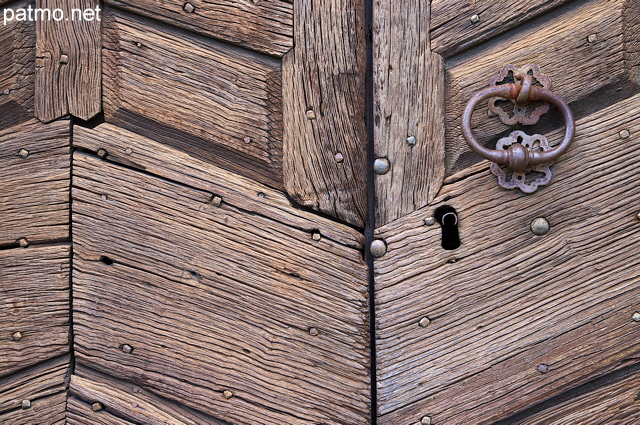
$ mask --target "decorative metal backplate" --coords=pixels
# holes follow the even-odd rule
[[[525,125],[532,125],[537,123],[540,117],[550,109],[550,104],[543,102],[528,102],[523,105],[518,105],[515,100],[496,98],[491,98],[488,105],[490,111],[497,115],[502,122],[507,125],[514,125],[518,123]],[[490,81],[490,86],[495,86],[512,83],[522,84],[522,79],[527,75],[533,76],[533,85],[542,87],[549,90],[551,89],[551,79],[546,75],[541,73],[537,65],[529,64],[519,68],[510,64],[503,67],[499,75],[492,77]]]
[[[525,193],[532,193],[536,191],[538,187],[548,184],[552,178],[552,174],[549,168],[550,164],[535,166],[525,172],[512,172],[504,167],[492,162],[490,168],[493,174],[497,176],[499,185],[506,189],[513,189],[518,188]],[[508,137],[500,139],[496,145],[496,150],[505,150],[513,144],[520,143],[530,151],[547,151],[551,150],[547,140],[544,136],[538,134],[531,136],[521,131],[514,131]]]

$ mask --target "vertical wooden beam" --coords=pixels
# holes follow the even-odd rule
[[[386,0],[375,0],[373,13],[374,76],[374,146],[376,158],[386,158],[390,163],[389,171],[384,174],[376,174],[376,226],[382,225],[407,214],[429,203],[434,198],[444,179],[444,63],[442,58],[430,50],[430,3],[422,0],[409,0],[405,2]]]
[[[640,85],[640,3],[635,0],[627,0],[624,5],[623,14],[624,36],[625,67],[628,73],[630,80]]]
[[[294,49],[284,57],[283,68],[284,126],[284,183],[287,191],[298,203],[363,228],[367,214],[366,195],[366,169],[365,88],[366,52],[364,19],[364,2],[357,0],[296,0],[294,11]]]
[[[102,11],[97,9],[99,0],[36,0],[36,8],[51,11],[51,20],[46,13],[44,18],[36,20],[36,41],[35,116],[45,123],[69,114],[85,120],[89,119],[101,111],[101,85],[100,23],[97,19],[102,19]],[[87,10],[93,10],[93,18],[91,13]]]

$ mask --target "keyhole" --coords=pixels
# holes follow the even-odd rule
[[[459,218],[455,209],[450,206],[442,206],[437,209],[434,214],[435,219],[439,222],[442,228],[442,235],[441,246],[446,250],[453,250],[458,248],[461,244],[459,236],[458,227]]]

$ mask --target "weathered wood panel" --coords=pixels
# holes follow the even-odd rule
[[[65,425],[66,392],[61,392],[47,397],[32,401],[29,408],[23,409],[19,409],[0,414],[0,423],[15,425],[32,425],[36,424],[57,425]]]
[[[124,126],[177,147],[194,155],[277,188],[282,188],[282,102],[280,62],[274,59],[196,36],[113,10],[108,8],[105,12],[104,48],[104,67],[105,113],[107,121]]]
[[[638,400],[638,389],[640,385],[640,376],[636,371],[628,374],[621,379],[614,381],[573,398],[568,399],[550,408],[540,411],[525,419],[511,422],[515,425],[559,425],[597,423],[608,424],[634,424],[640,422],[640,404]]]
[[[270,0],[256,1],[230,0],[192,0],[187,2],[167,0],[144,0],[140,1],[126,0],[105,0],[107,4],[130,11],[218,39],[271,55],[282,56],[293,47],[293,2],[289,0]]]
[[[640,242],[640,224],[636,216],[640,199],[640,186],[628,177],[640,172],[637,150],[640,140],[640,96],[635,96],[578,121],[576,141],[569,152],[553,168],[555,181],[532,196],[501,189],[486,168],[444,188],[433,205],[377,230],[377,236],[386,240],[389,252],[375,263],[376,280],[378,391],[381,424],[411,423],[428,414],[435,423],[491,423],[631,362],[637,361],[640,326],[631,318],[640,305],[637,247]],[[457,208],[462,246],[453,252],[440,248],[441,232],[438,226],[425,226],[423,220],[442,204]],[[533,236],[528,227],[535,217],[547,217],[552,231],[544,237]],[[628,130],[632,136],[621,141],[619,131]],[[423,316],[431,320],[427,327],[418,326]],[[560,132],[552,133],[549,140],[560,140]]]
[[[0,131],[0,179],[2,186],[0,193],[0,215],[2,222],[0,229],[0,245],[17,244],[19,239],[25,238],[29,243],[65,239],[69,238],[69,212],[70,158],[69,121],[61,121],[45,126],[33,118],[32,120]]]
[[[640,85],[640,3],[633,0],[626,0],[623,13],[625,36],[624,40],[625,64],[630,80]]]
[[[284,140],[284,183],[287,191],[296,202],[359,227],[364,227],[367,214],[366,187],[366,155],[367,137],[365,127],[365,79],[366,57],[364,18],[364,2],[355,0],[301,0],[296,3],[294,19],[295,32],[294,36],[295,48],[285,56],[283,64]]]
[[[143,423],[149,425],[179,424],[190,425],[208,424],[215,425],[223,425],[228,424],[211,417],[171,402],[135,385],[127,383],[93,370],[78,365],[71,379],[70,388],[71,394],[79,399],[89,403],[89,406],[82,406],[74,415],[83,415],[86,421],[93,423],[94,418],[100,418],[105,410],[134,423]],[[101,410],[94,411],[91,406],[95,402],[100,403]]]
[[[481,43],[493,37],[509,30],[570,1],[571,0],[529,0],[525,2],[515,2],[508,0],[463,1],[457,0],[434,0],[430,3],[432,8],[431,21],[431,43],[434,51],[448,57]],[[474,15],[478,15],[479,20],[475,23],[471,20]]]
[[[101,111],[101,74],[100,29],[101,10],[97,10],[100,4],[99,0],[36,0],[36,8],[52,11],[58,9],[64,13],[36,20],[36,29],[35,116],[44,122],[48,122],[69,114],[87,121]],[[93,14],[85,11],[91,9]]]
[[[74,281],[75,342],[78,362],[104,371],[203,412],[234,423],[250,416],[254,421],[267,424],[298,423],[369,423],[369,404],[366,271],[360,252],[328,238],[321,230],[322,218],[312,228],[292,227],[268,216],[281,214],[262,202],[270,196],[256,184],[250,198],[236,192],[237,203],[222,193],[193,189],[97,160],[91,157],[76,153],[74,185],[74,239],[76,243]],[[355,231],[333,223],[334,233],[344,232],[347,238]],[[241,190],[243,179],[223,183]],[[300,212],[311,222],[315,216]]]
[[[322,236],[356,249],[363,249],[364,236],[359,232],[341,225],[336,225],[335,221],[323,218],[293,207],[287,197],[278,191],[245,177],[234,174],[158,142],[109,124],[102,124],[91,130],[78,126],[74,126],[74,145],[95,152],[102,150],[106,153],[109,160],[190,186],[213,192],[230,204],[239,205],[250,213],[262,215],[291,227],[305,230],[311,235],[316,232]]]
[[[410,2],[380,1],[374,3],[374,78],[375,158],[386,158],[390,163],[390,171],[375,176],[377,204],[376,225],[382,225],[426,205],[434,198],[444,179],[444,63],[440,56],[431,52],[429,41],[429,3],[418,0]]]
[[[8,411],[22,408],[23,402],[25,400],[33,401],[65,391],[66,387],[65,378],[69,368],[69,356],[67,355],[40,364],[12,375],[0,379],[0,414]]]
[[[67,406],[66,419],[68,425],[84,425],[88,424],[97,425],[136,425],[136,423],[118,417],[106,410],[96,411],[98,412],[93,411],[93,402],[89,403],[80,400],[75,397],[70,396],[67,401]]]
[[[0,26],[0,127],[5,127],[25,121],[33,116],[34,104],[35,43],[35,23],[11,21],[4,25]],[[23,2],[14,4],[14,8],[26,7],[34,2]]]
[[[0,295],[0,326],[2,330],[2,337],[0,341],[0,377],[69,351],[69,278],[70,248],[67,244],[58,246],[36,247],[21,249],[0,250],[0,280],[2,284]]]
[[[597,90],[611,84],[618,84],[627,78],[624,62],[623,23],[622,15],[624,0],[590,0],[571,4],[563,8],[550,19],[537,22],[516,32],[512,32],[489,43],[448,60],[445,65],[447,70],[446,93],[446,163],[449,176],[480,160],[468,147],[462,136],[461,117],[467,102],[474,94],[488,86],[490,77],[498,74],[504,65],[511,63],[517,66],[536,64],[553,81],[553,91],[569,103],[586,98]],[[476,136],[480,141],[490,145],[496,141],[499,135],[508,130],[496,117],[489,117],[486,103],[477,109],[472,120]],[[590,43],[587,38],[595,33],[597,40]],[[601,105],[604,101],[597,99],[586,100]]]

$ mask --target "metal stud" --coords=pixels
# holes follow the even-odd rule
[[[478,14],[475,14],[470,17],[470,22],[473,24],[475,24],[479,22],[480,20],[480,18]]]
[[[335,162],[336,161],[338,163],[342,163],[344,161],[344,157],[342,153],[339,152],[334,155]]]
[[[102,404],[98,402],[96,402],[92,404],[92,411],[97,412],[103,410],[103,408],[104,408]]]
[[[630,132],[629,131],[625,129],[625,130],[620,131],[619,134],[620,139],[626,139],[630,136]]]
[[[419,326],[423,328],[426,328],[431,323],[429,318],[427,317],[423,317],[419,322]]]
[[[636,310],[632,316],[632,320],[636,322],[640,322],[640,312],[637,312]]]
[[[387,251],[387,247],[385,242],[381,239],[377,239],[371,242],[370,249],[372,255],[377,258],[381,257],[385,255]]]
[[[9,89],[5,89],[3,92],[4,95],[8,95],[10,94],[10,90]]]
[[[415,146],[417,142],[415,137],[413,136],[411,136],[407,138],[407,144],[411,147]]]
[[[306,118],[310,120],[314,120],[316,117],[316,115],[313,109],[308,109],[305,114]]]
[[[218,196],[214,196],[211,201],[211,204],[216,207],[218,207],[220,206],[222,202],[222,198]]]
[[[18,154],[19,156],[23,158],[23,159],[28,157],[29,155],[29,151],[23,148],[18,152]]]
[[[590,43],[593,43],[597,41],[598,39],[598,38],[597,34],[592,34],[587,37],[587,41]]]
[[[317,336],[319,335],[319,331],[315,327],[311,327],[309,330],[309,334],[312,336]]]
[[[251,143],[251,139],[250,137],[246,137],[243,139],[246,144],[250,144]]]
[[[127,155],[131,155],[133,152],[134,151],[130,148],[126,148],[125,151],[125,152]]]
[[[390,163],[388,159],[386,158],[376,158],[374,162],[373,168],[374,168],[375,173],[380,174],[382,175],[387,173],[389,171],[390,167]]]
[[[533,220],[530,225],[531,231],[534,235],[540,236],[544,235],[548,233],[550,229],[550,225],[547,219],[542,217],[540,217]]]
[[[433,217],[426,217],[424,220],[424,224],[428,226],[431,226],[435,224],[435,218]]]
[[[97,156],[102,159],[104,159],[106,158],[108,154],[106,150],[101,148],[97,150]]]
[[[189,13],[193,13],[195,10],[195,6],[191,3],[188,2],[184,4],[183,9],[185,12]]]
[[[17,242],[20,247],[25,248],[29,246],[29,243],[27,239],[25,238],[20,238]]]
[[[126,344],[125,344],[121,346],[121,351],[127,354],[128,354],[132,353],[133,349],[130,345]]]
[[[312,238],[314,241],[318,241],[321,240],[321,234],[319,232],[316,232],[312,233]]]
[[[15,341],[20,341],[22,337],[22,336],[21,332],[17,331],[19,332],[14,332],[12,335],[12,339]]]
[[[27,409],[31,407],[31,403],[30,400],[26,399],[24,400],[22,400],[21,405],[22,409]]]
[[[229,390],[225,390],[223,393],[224,398],[227,399],[227,400],[232,398],[233,397],[233,393]]]
[[[68,64],[69,60],[69,59],[68,55],[64,54],[63,53],[60,57],[60,61],[59,59],[60,64]]]
[[[547,373],[549,369],[548,365],[544,364],[539,364],[537,368],[538,372],[542,374],[546,374]]]
[[[431,417],[427,416],[423,416],[420,421],[420,424],[423,425],[431,425],[432,423]]]

